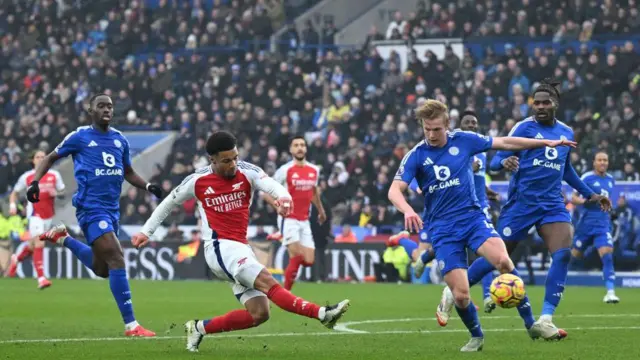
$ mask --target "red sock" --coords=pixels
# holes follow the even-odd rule
[[[33,262],[38,278],[44,277],[43,266],[43,248],[35,248],[33,254]]]
[[[284,273],[284,277],[285,279],[284,284],[284,288],[288,290],[292,290],[291,289],[297,276],[300,265],[304,262],[304,257],[300,254],[289,259],[289,263]]]
[[[29,246],[25,246],[16,259],[20,262],[24,261],[27,258],[33,253],[33,251]]]
[[[283,310],[311,318],[319,319],[318,318],[320,307],[319,305],[312,303],[294,295],[290,292],[278,284],[276,284],[268,291],[267,296],[270,300]]]
[[[249,312],[243,309],[244,310],[234,310],[224,315],[216,317],[210,320],[205,320],[203,323],[205,332],[208,334],[240,330],[254,327],[254,320]]]

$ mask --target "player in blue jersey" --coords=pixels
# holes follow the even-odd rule
[[[110,287],[125,324],[125,336],[155,337],[155,333],[144,328],[135,320],[123,253],[117,236],[119,224],[119,200],[124,179],[137,188],[146,189],[158,198],[162,198],[162,191],[159,186],[147,183],[133,170],[129,151],[129,143],[122,133],[110,127],[113,114],[113,103],[110,97],[100,93],[90,99],[88,111],[93,125],[80,127],[68,135],[37,167],[35,177],[27,191],[27,199],[33,203],[39,201],[40,193],[38,182],[58,159],[71,155],[74,163],[74,174],[78,187],[72,201],[75,208],[78,222],[86,238],[87,245],[69,236],[63,224],[40,236],[42,240],[47,240],[65,246],[88,268],[98,276],[109,279]]]
[[[475,307],[470,300],[466,270],[467,266],[467,248],[484,257],[503,273],[514,272],[515,268],[507,253],[504,243],[484,214],[476,197],[472,170],[470,164],[474,155],[493,149],[517,151],[547,146],[551,148],[562,145],[575,146],[575,142],[568,140],[538,140],[513,137],[493,138],[474,133],[462,131],[448,132],[449,122],[447,106],[438,101],[429,100],[415,112],[424,132],[425,139],[407,153],[401,163],[388,193],[389,200],[405,216],[405,228],[416,233],[424,226],[422,219],[407,202],[403,193],[415,177],[424,194],[425,200],[427,230],[435,251],[438,265],[453,296],[458,313],[473,337],[460,351],[480,351],[484,345],[483,334]]]
[[[603,211],[598,204],[586,202],[584,198],[574,192],[571,201],[574,205],[583,206],[577,225],[571,255],[576,258],[582,258],[584,251],[591,246],[595,246],[602,261],[603,269],[603,276],[607,292],[603,300],[606,303],[617,303],[621,300],[615,295],[615,275],[613,257],[613,242],[611,234],[611,220],[609,214]],[[594,192],[609,198],[615,186],[615,181],[612,175],[607,173],[609,161],[607,152],[600,151],[595,154],[593,165],[593,171],[586,172],[581,178]]]
[[[600,204],[603,210],[608,211],[612,204],[606,197],[596,194],[582,182],[571,165],[568,147],[557,148],[548,147],[523,151],[499,151],[491,162],[491,169],[496,171],[505,168],[514,172],[510,181],[507,204],[503,207],[498,223],[498,229],[506,243],[510,253],[516,246],[518,241],[525,239],[530,228],[536,226],[538,233],[544,240],[552,256],[552,261],[545,285],[545,296],[541,317],[536,321],[524,307],[530,307],[528,301],[523,301],[518,308],[532,339],[541,338],[548,340],[563,339],[567,333],[553,324],[552,317],[564,290],[570,257],[570,247],[573,236],[570,215],[565,207],[562,186],[563,179],[589,201]],[[543,81],[534,92],[533,108],[535,115],[516,124],[509,134],[510,137],[523,137],[533,139],[573,140],[573,129],[554,118],[559,104],[560,95],[552,81]],[[493,266],[483,258],[478,258],[469,268],[469,284],[473,285],[493,270]],[[450,313],[454,299],[444,297],[438,308]]]

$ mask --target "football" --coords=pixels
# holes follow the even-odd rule
[[[512,308],[518,306],[524,298],[526,293],[524,284],[521,278],[512,274],[501,274],[492,281],[490,288],[490,295],[492,299],[499,307],[506,308]]]

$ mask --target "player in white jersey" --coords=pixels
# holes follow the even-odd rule
[[[52,225],[52,221],[55,214],[55,199],[64,193],[65,185],[59,172],[55,170],[49,170],[40,180],[41,195],[40,202],[33,204],[30,201],[27,206],[27,212],[29,236],[29,243],[17,254],[12,255],[10,266],[6,275],[13,278],[16,274],[18,264],[33,254],[33,264],[36,271],[39,289],[44,289],[51,286],[51,282],[44,276],[43,261],[43,255],[44,241],[38,240],[40,235],[51,229]],[[28,171],[21,175],[14,187],[9,197],[10,205],[10,214],[13,215],[17,214],[17,203],[20,194],[24,192],[35,177],[35,169],[39,163],[43,160],[46,155],[44,151],[38,150],[33,153],[31,158],[34,169]]]
[[[286,216],[291,212],[292,198],[285,188],[269,177],[257,166],[238,160],[237,139],[231,134],[224,131],[215,132],[208,140],[206,147],[211,163],[208,167],[200,169],[188,177],[157,207],[140,232],[132,237],[132,243],[138,247],[146,244],[150,237],[174,207],[191,198],[196,198],[202,224],[202,237],[205,242],[205,258],[216,279],[230,282],[235,296],[246,309],[233,311],[209,320],[190,320],[184,324],[187,335],[187,350],[196,352],[205,334],[247,329],[264,323],[269,317],[269,300],[284,310],[321,321],[327,328],[332,328],[349,307],[349,301],[345,300],[333,306],[320,306],[298,297],[281,287],[265,267],[258,261],[247,240],[247,231],[249,220],[249,210],[255,190],[262,191],[278,199],[276,205],[280,214]]]
[[[278,223],[283,245],[287,247],[289,255],[289,263],[284,273],[284,289],[291,290],[301,265],[306,266],[312,266],[315,258],[315,245],[309,219],[310,206],[312,202],[318,210],[318,221],[321,225],[326,219],[326,214],[321,202],[318,185],[319,171],[318,167],[306,161],[307,145],[303,136],[296,136],[290,140],[290,152],[294,159],[280,167],[274,175],[274,180],[285,186],[293,198],[293,211],[287,216],[279,216]],[[265,200],[274,206],[276,199],[266,194]]]

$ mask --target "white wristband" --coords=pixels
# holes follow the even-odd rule
[[[152,184],[148,183],[147,183],[145,187],[148,192],[149,190],[149,186]]]
[[[13,210],[17,210],[17,207],[15,203],[10,203],[10,209]]]

